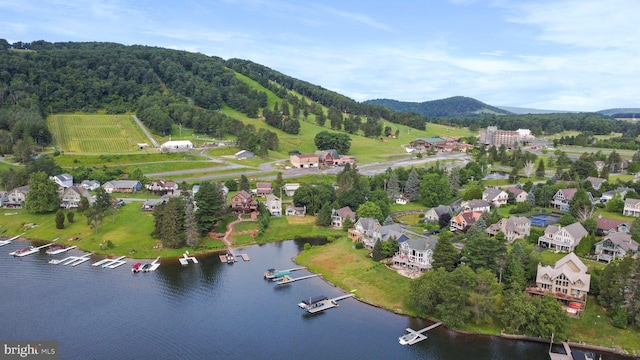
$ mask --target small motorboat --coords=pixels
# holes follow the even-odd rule
[[[29,247],[24,248],[20,250],[18,250],[14,252],[10,253],[10,255],[17,256],[21,256],[34,250],[34,248],[33,246],[29,246]]]
[[[228,253],[226,255],[226,259],[228,264],[233,264],[235,262],[235,258],[232,254]]]
[[[141,262],[140,264],[139,262],[132,266],[132,271],[133,273],[137,273],[141,271],[143,266]]]
[[[55,245],[50,247],[46,250],[46,254],[50,255],[58,253],[59,251],[64,249],[64,247],[60,245]]]
[[[402,345],[406,345],[411,344],[416,340],[418,336],[414,333],[410,333],[399,337],[399,343]]]

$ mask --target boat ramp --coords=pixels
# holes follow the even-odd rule
[[[294,268],[283,270],[269,269],[263,273],[264,279],[275,281],[279,281],[278,280],[286,275],[290,275],[293,271],[303,270],[307,268],[305,267],[296,267],[298,268]]]
[[[324,296],[318,296],[314,298],[310,298],[309,300],[304,300],[297,305],[304,309],[309,313],[314,314],[331,308],[338,307],[338,301],[353,297],[356,295],[352,293],[351,293],[330,299]]]
[[[99,261],[92,264],[93,267],[97,267],[100,266],[104,268],[108,268],[113,269],[120,266],[126,264],[126,261],[124,260],[125,256],[123,256],[113,259],[104,259]]]
[[[442,322],[438,322],[425,328],[418,331],[408,328],[405,330],[409,333],[399,337],[399,343],[403,345],[412,345],[426,339],[428,337],[422,333],[424,333],[441,325],[442,325]]]
[[[187,250],[183,255],[183,257],[179,258],[179,262],[183,265],[188,265],[190,260],[191,261],[194,263],[194,264],[199,262],[198,261],[197,258],[193,256],[189,256],[189,252]]]
[[[22,233],[22,234],[15,236],[6,240],[0,240],[0,247],[6,245],[10,244],[13,240],[15,240],[21,236],[25,234],[26,233]]]
[[[312,274],[310,275],[304,276],[296,278],[292,278],[287,275],[283,276],[280,280],[275,283],[278,285],[286,285],[297,281],[304,280],[310,278],[321,276],[321,274]]]
[[[30,247],[19,250],[10,253],[8,254],[17,257],[22,257],[36,253],[40,251],[41,249],[46,248],[52,245],[52,243],[51,243],[36,247],[30,246]]]

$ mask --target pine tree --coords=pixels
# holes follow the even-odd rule
[[[198,235],[197,220],[196,222],[193,200],[191,196],[187,196],[185,200],[185,207],[184,224],[186,243],[188,246],[193,247],[196,245],[198,239]]]
[[[379,261],[383,259],[384,259],[383,247],[382,240],[378,240],[374,245],[372,252],[372,259],[375,261]]]
[[[201,184],[200,189],[195,196],[195,199],[198,209],[195,213],[195,217],[197,222],[197,227],[201,234],[205,234],[215,229],[217,223],[225,217],[227,212],[226,198],[219,186],[214,182],[206,181]]]
[[[316,225],[321,226],[328,226],[331,224],[332,206],[329,204],[324,204],[321,208],[317,215],[316,220]]]
[[[440,233],[439,238],[434,249],[432,264],[434,270],[440,267],[444,268],[448,272],[453,271],[460,259],[460,255],[459,254],[451,242],[453,235],[450,231],[445,231]]]
[[[243,190],[249,192],[251,191],[251,189],[248,178],[243,174],[242,173],[238,186],[239,190]]]
[[[400,195],[400,189],[397,175],[395,173],[391,173],[391,174],[386,184],[386,188],[388,195],[389,198],[394,199],[399,195]]]
[[[538,165],[538,166],[535,172],[536,177],[544,177],[545,175],[545,167],[544,160],[542,159],[540,159]]]
[[[411,201],[415,201],[420,195],[420,180],[418,175],[414,168],[412,169],[407,180],[404,191],[405,196]]]

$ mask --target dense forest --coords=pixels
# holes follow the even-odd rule
[[[501,115],[510,114],[509,112],[484,103],[472,98],[460,96],[450,97],[451,98],[422,102],[406,102],[388,99],[378,99],[365,101],[365,103],[378,105],[386,107],[395,111],[406,113],[416,113],[426,117],[468,117],[490,115],[496,114]]]

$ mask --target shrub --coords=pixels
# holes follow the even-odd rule
[[[364,248],[364,244],[361,242],[356,242],[355,245],[355,249],[362,249]]]
[[[310,247],[312,247],[310,243],[305,243],[304,246],[304,250],[308,250],[312,248]]]

